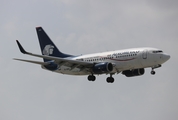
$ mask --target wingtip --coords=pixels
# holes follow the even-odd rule
[[[27,53],[22,46],[18,40],[16,40],[18,46],[21,52],[25,54]]]
[[[18,60],[20,59],[14,58],[12,59],[14,60]]]

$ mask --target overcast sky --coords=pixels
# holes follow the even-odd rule
[[[168,120],[178,120],[178,82],[177,78],[178,68],[178,0],[112,0],[108,1],[104,0],[90,0],[86,1],[82,0],[13,0],[1,0],[0,5],[0,67],[0,120],[76,120]],[[151,68],[146,69],[145,75],[137,77],[128,78],[120,74],[114,75],[115,81],[113,84],[108,84],[105,79],[109,76],[107,75],[97,76],[96,82],[89,82],[86,76],[71,76],[59,74],[44,70],[40,66],[36,65],[12,60],[14,58],[19,58],[35,60],[43,60],[22,54],[21,54],[14,40],[18,39],[25,48],[27,50],[34,53],[41,53],[35,29],[34,28],[41,25],[61,51],[67,53],[76,55],[122,49],[136,47],[146,47],[144,46],[159,48],[171,55],[171,59],[160,68],[156,69],[156,75],[153,76],[150,74]]]

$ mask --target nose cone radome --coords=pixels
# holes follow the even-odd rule
[[[163,54],[163,58],[165,62],[170,59],[170,55],[166,54]]]

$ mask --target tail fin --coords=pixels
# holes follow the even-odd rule
[[[65,54],[59,51],[57,47],[56,46],[48,36],[45,32],[42,27],[36,27],[36,29],[40,45],[42,54],[44,55],[58,57],[63,58],[68,57],[72,57],[72,55]],[[49,61],[51,60],[44,59],[45,63],[47,61]]]

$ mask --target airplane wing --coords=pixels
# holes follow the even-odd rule
[[[84,61],[74,60],[67,58],[62,58],[50,56],[45,55],[41,55],[35,54],[25,51],[25,50],[22,46],[18,40],[16,40],[17,43],[20,50],[23,54],[25,54],[33,56],[47,59],[53,61],[60,66],[67,66],[72,68],[72,69],[76,67],[84,69],[82,68],[89,68],[93,67],[94,63],[86,62]],[[17,60],[27,62],[38,64],[42,65],[46,65],[50,63],[46,62],[41,62],[28,60],[16,59],[14,60]]]
[[[16,60],[26,62],[37,64],[42,65],[48,65],[50,63],[37,61],[27,60],[14,58],[14,60]]]

